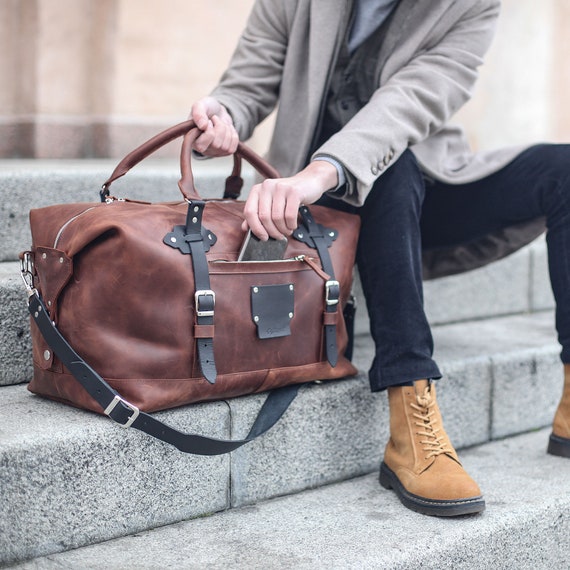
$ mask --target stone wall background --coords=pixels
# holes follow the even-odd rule
[[[0,0],[0,158],[23,157],[52,158],[120,157],[159,130],[186,118],[192,101],[209,92],[224,70],[254,0],[218,0],[207,2],[195,0]],[[455,118],[466,126],[475,148],[487,148],[533,141],[570,141],[570,112],[566,103],[570,98],[570,34],[570,2],[566,0],[504,0],[498,33],[484,65],[474,99]],[[265,149],[272,119],[258,129],[250,142],[260,153]],[[175,142],[161,152],[161,156],[174,156],[180,146]]]

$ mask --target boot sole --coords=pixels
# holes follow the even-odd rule
[[[570,439],[564,438],[551,434],[550,437],[548,446],[547,453],[557,456],[570,458]]]
[[[385,488],[389,490],[394,490],[402,504],[413,511],[426,515],[444,517],[451,517],[476,514],[482,512],[485,508],[485,501],[481,496],[451,500],[442,500],[428,499],[408,492],[401,483],[393,471],[382,461],[380,472],[380,484]]]

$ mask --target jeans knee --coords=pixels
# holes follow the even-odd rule
[[[542,155],[542,191],[543,208],[545,212],[550,218],[550,224],[556,219],[562,218],[567,219],[570,212],[570,145],[566,144],[558,144],[554,145],[544,145]]]

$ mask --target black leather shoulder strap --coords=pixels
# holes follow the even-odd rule
[[[201,455],[217,455],[231,452],[268,431],[281,417],[294,399],[300,387],[298,384],[272,390],[264,403],[247,437],[241,440],[221,440],[200,435],[180,432],[139,409],[125,400],[94,370],[76,353],[51,320],[37,291],[30,294],[28,307],[31,315],[47,343],[63,364],[98,403],[105,414],[123,427],[132,427],[160,440],[174,446],[183,452]]]

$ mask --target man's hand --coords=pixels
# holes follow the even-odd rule
[[[237,132],[234,127],[232,119],[224,106],[211,97],[205,97],[195,103],[192,107],[189,118],[194,120],[199,129],[204,132],[194,141],[193,149],[206,156],[214,157],[217,156],[224,156],[235,153],[239,140]]]
[[[262,240],[266,240],[270,237],[278,239],[288,236],[296,229],[297,225],[298,210],[301,205],[315,202],[328,190],[336,187],[338,183],[338,174],[335,166],[325,161],[313,161],[304,169],[294,176],[280,179],[267,179],[263,183],[253,186],[247,199],[244,211],[246,219],[243,225],[244,230],[249,229]]]

